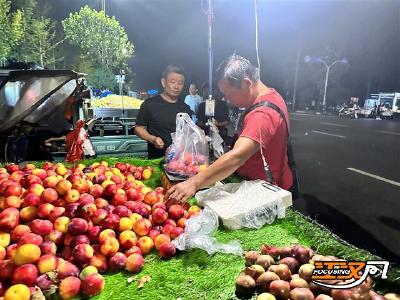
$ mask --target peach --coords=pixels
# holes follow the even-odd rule
[[[86,235],[76,235],[78,236],[74,236],[74,238],[72,244],[73,245],[75,246],[81,244],[90,244],[90,240],[88,236]]]
[[[103,198],[96,198],[95,200],[95,204],[98,209],[102,209],[109,205],[109,202]]]
[[[71,299],[78,296],[80,291],[81,285],[81,280],[76,277],[70,276],[61,280],[59,287],[59,292],[61,299],[65,300],[70,299]]]
[[[101,208],[96,210],[91,218],[91,220],[93,223],[93,224],[97,225],[101,224],[102,221],[106,218],[108,214],[106,210]]]
[[[147,236],[150,231],[152,227],[152,222],[147,219],[141,218],[143,219],[140,219],[135,223],[133,228],[136,234],[140,235],[141,236]]]
[[[65,194],[64,199],[69,203],[74,203],[78,201],[80,197],[80,193],[76,190],[74,189],[70,189],[65,192]]]
[[[153,242],[157,236],[161,234],[162,233],[158,230],[153,228],[154,229],[151,229],[148,235],[149,237],[153,239]]]
[[[54,226],[55,230],[56,230],[62,233],[66,233],[68,232],[68,228],[70,223],[70,219],[69,218],[65,216],[61,216],[61,217],[56,218],[54,222]]]
[[[80,179],[75,182],[73,182],[72,187],[72,189],[74,189],[78,191],[81,194],[89,192],[90,188],[89,183],[82,179]]]
[[[55,189],[60,196],[66,195],[67,191],[71,190],[72,188],[72,183],[67,180],[61,180],[56,184]]]
[[[12,244],[6,247],[6,258],[9,259],[13,259],[15,255],[16,251],[18,247],[18,244]]]
[[[115,232],[113,230],[109,229],[106,229],[102,231],[101,232],[98,239],[99,243],[103,243],[109,238],[115,238],[116,236]]]
[[[58,176],[49,176],[43,180],[43,186],[46,188],[55,188],[55,187],[59,181],[60,180],[56,177]]]
[[[118,272],[124,269],[126,264],[127,258],[123,253],[119,252],[118,252],[115,254],[109,259],[108,264],[109,270],[112,272]]]
[[[44,190],[44,188],[41,184],[37,183],[35,183],[31,185],[30,186],[27,191],[29,192],[27,193],[32,193],[38,196],[39,198]]]
[[[184,229],[185,227],[186,218],[182,217],[184,218],[181,218],[176,222],[177,226]]]
[[[60,232],[56,230],[52,230],[49,234],[45,236],[45,241],[49,241],[53,242],[57,245],[60,245],[62,242],[63,234]]]
[[[192,217],[197,215],[201,212],[201,208],[195,205],[191,205],[193,206],[189,207],[188,212],[189,212],[189,216]]]
[[[184,214],[184,210],[182,206],[178,204],[173,204],[175,205],[171,205],[168,210],[168,215],[171,219],[176,220],[180,219],[183,215]]]
[[[39,245],[41,252],[42,255],[56,255],[57,249],[57,247],[55,243],[51,241],[45,241]]]
[[[75,202],[77,203],[73,203],[67,204],[65,208],[66,208],[65,215],[71,219],[79,216],[78,212],[79,203]]]
[[[41,203],[43,204],[39,204],[38,208],[38,212],[37,214],[40,218],[44,219],[48,218],[52,210],[54,209],[54,205],[53,205],[49,203]]]
[[[42,202],[51,203],[57,200],[59,196],[56,190],[52,188],[47,188],[42,192],[41,197]]]
[[[89,193],[95,198],[99,198],[103,195],[104,189],[101,185],[97,184],[95,184],[89,188]]]
[[[103,220],[101,224],[103,228],[112,229],[116,229],[118,226],[120,221],[120,217],[118,215],[111,213],[110,212],[104,220]]]
[[[132,231],[130,230],[126,230],[121,232],[118,238],[120,245],[126,249],[128,249],[132,247],[136,244],[137,240],[136,234]]]
[[[11,236],[9,233],[4,232],[0,232],[0,246],[5,247],[6,247],[10,244]]]
[[[68,261],[60,261],[57,268],[58,278],[59,279],[61,280],[70,276],[74,276],[76,277],[79,275],[79,271],[78,267]]]
[[[31,296],[30,290],[29,289],[26,285],[22,284],[16,284],[11,286],[6,290],[6,291],[4,295],[4,300],[29,300]]]
[[[6,281],[11,280],[14,272],[17,267],[13,262],[12,260],[3,260],[1,261],[0,262],[0,278],[1,282],[5,282]]]
[[[18,243],[18,245],[29,244],[39,245],[43,242],[43,238],[40,236],[36,234],[30,232],[25,234],[21,237],[21,238]]]
[[[81,218],[73,218],[70,222],[68,226],[68,232],[73,235],[76,235],[83,234],[87,231],[88,227],[88,225],[87,221]]]
[[[79,275],[79,278],[82,280],[89,275],[93,274],[98,273],[98,271],[96,267],[91,265],[89,265],[82,269],[82,270]]]
[[[153,241],[150,237],[146,236],[143,236],[139,238],[136,245],[141,249],[142,254],[145,254],[143,255],[150,253],[154,246],[154,242]]]
[[[87,244],[79,244],[74,247],[72,252],[73,260],[76,263],[80,265],[84,265],[89,263],[90,259],[93,257],[94,253],[94,251],[91,245]]]
[[[108,267],[107,264],[107,257],[102,254],[95,254],[90,260],[90,265],[96,267],[96,268],[98,271],[98,272],[102,273],[106,272]]]
[[[29,222],[33,220],[37,217],[38,212],[38,208],[34,206],[29,206],[22,208],[22,210],[20,212],[20,219],[25,222]]]
[[[144,201],[146,204],[153,205],[160,201],[158,194],[154,191],[150,191],[146,193],[144,192],[143,191],[144,187],[142,190],[143,194],[145,194],[143,202]]]
[[[169,242],[167,243],[162,244],[158,250],[159,250],[159,254],[162,258],[167,259],[169,259],[174,256],[176,252],[176,250],[175,245]]]
[[[125,267],[126,270],[132,273],[136,273],[140,272],[143,267],[144,263],[144,259],[142,255],[136,253],[132,253],[127,259]]]
[[[152,171],[148,169],[145,169],[142,174],[142,178],[145,180],[149,179],[151,177],[152,173]]]
[[[131,219],[127,217],[122,217],[120,220],[119,224],[118,229],[120,232],[128,230],[131,230],[133,226],[133,223]]]
[[[170,235],[172,231],[174,231],[175,226],[171,224],[166,224],[163,226],[162,233],[164,233]]]
[[[0,246],[0,261],[4,260],[6,256],[6,249],[2,246]]]
[[[133,224],[135,224],[138,220],[143,218],[140,214],[136,213],[132,213],[129,217],[132,221]]]
[[[162,244],[171,242],[171,238],[166,234],[159,234],[154,240],[154,245],[157,250],[159,250],[159,249]]]
[[[49,234],[53,229],[53,224],[48,220],[46,220],[36,219],[32,221],[29,226],[32,232],[39,235],[43,236]]]
[[[31,231],[29,227],[30,226],[19,224],[11,231],[11,240],[14,242],[18,242],[24,234],[28,233]],[[0,233],[0,245],[2,245],[2,233]]]
[[[130,188],[126,190],[126,196],[128,201],[134,201],[138,200],[139,196],[139,192],[135,189],[134,188]]]
[[[151,213],[153,223],[158,224],[162,224],[168,219],[168,215],[166,211],[162,208],[155,208],[157,209],[153,209],[152,214]]]
[[[15,208],[7,208],[0,212],[0,231],[9,232],[15,228],[19,223],[19,211]]]
[[[99,226],[94,226],[88,230],[86,234],[89,239],[91,243],[97,243],[98,241],[99,236],[101,231],[101,227]]]
[[[49,216],[49,220],[54,223],[56,219],[64,215],[66,210],[65,207],[54,207],[54,209],[50,212]],[[54,203],[56,203],[55,201]]]
[[[3,194],[6,198],[7,197],[11,196],[18,197],[22,195],[22,189],[20,185],[18,184],[9,184],[5,189]]]
[[[40,197],[33,193],[29,193],[25,195],[23,203],[23,206],[36,206],[38,205],[40,201]]]
[[[27,285],[28,286],[33,286],[36,282],[38,275],[38,270],[36,266],[32,264],[25,264],[16,268],[13,275],[12,282],[14,284],[18,284],[18,283]]]
[[[15,208],[19,208],[21,205],[23,200],[20,197],[16,196],[9,196],[5,198],[4,205],[5,208],[11,208],[11,207]]]
[[[119,243],[117,239],[115,238],[108,238],[102,243],[100,249],[102,254],[106,256],[111,256],[115,254],[118,251],[119,247]]]
[[[184,232],[184,229],[180,227],[175,227],[171,229],[169,234],[172,239],[175,239],[179,236]]]
[[[132,254],[134,253],[142,255],[142,253],[139,247],[135,246],[133,246],[133,247],[129,249],[124,253],[126,257],[128,257]]]
[[[42,274],[53,271],[57,269],[58,262],[58,258],[55,255],[47,254],[46,255],[42,255],[39,259],[37,266],[40,273],[41,274]]]
[[[127,196],[124,194],[116,193],[112,196],[112,200],[111,203],[116,206],[120,205],[124,205],[127,201]]]
[[[96,295],[102,292],[105,286],[105,281],[103,277],[99,274],[92,274],[82,279],[81,290],[82,294],[86,297],[91,297]]]
[[[32,244],[25,244],[20,246],[19,246],[16,251],[15,255],[13,259],[15,264],[18,266],[25,264],[35,263],[39,260],[41,253],[39,246]]]
[[[67,168],[63,165],[61,164],[57,164],[55,171],[58,175],[63,176],[67,174],[68,172]]]

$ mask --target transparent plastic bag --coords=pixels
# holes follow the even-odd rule
[[[254,181],[243,181],[240,183],[234,183],[226,184],[201,191],[196,194],[196,198],[200,206],[204,206],[212,210],[216,215],[222,219],[224,226],[230,229],[237,229],[245,227],[259,229],[264,225],[273,223],[276,218],[285,218],[285,209],[292,204],[292,200],[291,193],[265,181],[259,180]]]
[[[167,174],[173,176],[177,179],[179,178],[184,179],[195,175],[200,170],[208,165],[208,147],[205,136],[204,131],[194,124],[194,123],[188,114],[184,113],[178,113],[176,119],[176,132],[172,134],[172,145],[166,150],[166,161],[165,170]]]
[[[228,253],[240,256],[243,254],[243,249],[238,241],[233,241],[227,244],[223,244],[217,241],[216,238],[212,237],[212,233],[219,227],[218,216],[213,211],[206,207],[198,216],[188,219],[185,224],[185,232],[182,234],[172,242],[178,250],[189,250],[194,248],[198,248],[206,251],[210,255],[211,255],[217,252]]]

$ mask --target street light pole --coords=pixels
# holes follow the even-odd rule
[[[102,10],[104,13],[105,15],[105,0],[102,0]]]
[[[298,72],[299,66],[300,57],[301,39],[300,34],[298,31],[297,38],[297,48],[296,65],[295,69],[294,86],[293,91],[292,106],[292,110],[293,112],[295,108],[297,89],[298,76]]]
[[[323,107],[325,107],[326,103],[327,86],[329,77],[330,68],[337,63],[347,63],[347,61],[345,59],[337,60],[332,63],[329,65],[323,60],[321,58],[321,62],[325,65],[326,69],[326,74],[324,90],[323,101]]]

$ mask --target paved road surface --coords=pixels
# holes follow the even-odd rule
[[[296,160],[298,164],[301,180],[302,198],[295,202],[295,208],[319,221],[347,241],[393,262],[400,262],[400,121],[364,119],[349,119],[330,116],[308,115],[291,113],[292,134]]]

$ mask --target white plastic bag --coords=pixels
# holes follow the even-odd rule
[[[292,200],[291,193],[265,181],[259,180],[254,181],[243,181],[240,183],[234,183],[226,184],[198,192],[195,196],[199,205],[210,209],[220,217],[224,225],[230,229],[238,229],[243,227],[260,229],[265,224],[272,224],[276,217],[280,218],[284,218],[286,208],[292,205]]]
[[[229,253],[240,256],[243,254],[243,249],[238,241],[233,241],[228,244],[219,243],[216,238],[212,237],[212,233],[217,229],[219,224],[217,215],[213,211],[206,207],[198,216],[188,219],[185,224],[185,232],[182,234],[172,242],[178,250],[189,250],[194,248],[198,248],[206,251],[210,256],[216,252]]]
[[[172,145],[166,150],[166,160],[165,171],[176,178],[185,179],[194,175],[200,170],[208,165],[208,147],[205,136],[204,131],[194,124],[194,123],[188,114],[184,113],[178,113],[176,119],[176,132],[172,134]]]

